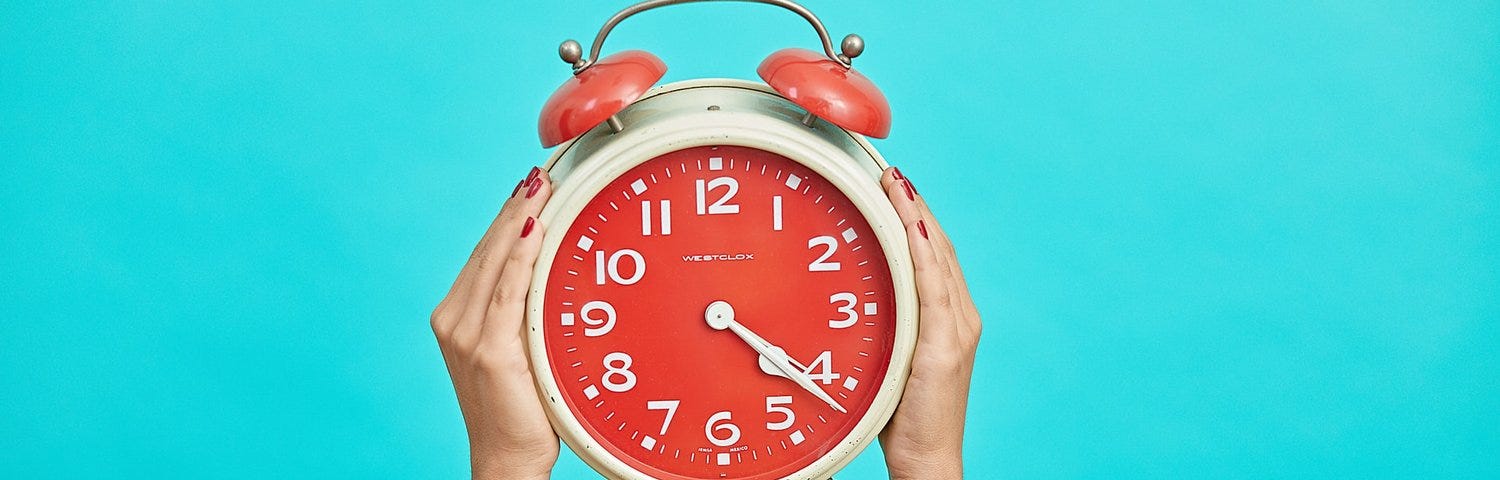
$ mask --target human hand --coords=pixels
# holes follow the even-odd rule
[[[547,478],[559,454],[558,438],[549,423],[533,381],[523,333],[526,299],[545,228],[536,218],[551,194],[551,182],[546,172],[536,168],[518,185],[482,238],[450,290],[431,315],[431,324],[452,380],[469,435],[473,478]]]
[[[962,443],[968,394],[981,327],[980,317],[970,295],[951,243],[909,180],[894,167],[887,170],[881,178],[882,185],[905,226],[914,263],[919,305],[919,332],[910,374],[901,400],[891,420],[879,437],[891,478],[945,479],[962,477]]]

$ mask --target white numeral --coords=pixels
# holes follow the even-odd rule
[[[615,308],[608,302],[595,300],[585,303],[580,311],[579,316],[585,325],[584,332],[585,337],[597,337],[609,333],[615,325],[617,314]],[[604,318],[596,318],[590,313],[602,310]]]
[[[824,384],[832,384],[836,379],[840,378],[840,374],[832,372],[831,367],[831,351],[824,351],[815,358],[813,362],[807,365],[808,369],[805,372],[810,380],[820,381]],[[818,369],[821,364],[821,372],[816,374],[811,372]]]
[[[766,399],[766,410],[767,414],[780,413],[784,415],[784,420],[779,422],[766,422],[766,429],[776,431],[785,430],[791,427],[795,421],[795,415],[792,409],[779,405],[788,405],[792,403],[792,396],[768,396]]]
[[[659,204],[660,220],[660,226],[659,231],[661,235],[670,235],[672,231],[671,227],[670,200],[661,200]],[[641,203],[642,221],[642,236],[650,236],[652,231],[652,210],[650,201],[644,200]]]
[[[606,389],[617,393],[629,391],[634,387],[637,381],[636,375],[629,370],[633,361],[630,355],[621,352],[614,352],[604,356],[603,363],[606,370],[601,379]],[[624,380],[617,381],[611,380],[616,377],[620,377]],[[618,368],[614,364],[619,364]]]
[[[613,281],[622,285],[630,285],[639,281],[644,275],[646,268],[646,264],[642,255],[637,251],[630,249],[622,249],[609,256],[606,263],[606,252],[602,250],[596,251],[596,285],[606,285],[606,276]],[[621,277],[619,266],[622,257],[630,258],[635,268],[630,277]]]
[[[854,325],[857,321],[858,315],[854,308],[858,298],[852,293],[846,292],[841,292],[835,294],[830,297],[830,304],[836,304],[843,301],[845,305],[836,307],[838,312],[843,314],[847,317],[843,320],[835,319],[829,320],[829,328],[847,328]]]
[[[783,230],[783,218],[782,197],[778,195],[773,197],[773,231],[779,231]]]
[[[680,400],[653,400],[647,402],[647,410],[665,410],[666,414],[659,431],[659,435],[665,435],[679,405]]]
[[[721,411],[713,414],[709,417],[704,429],[707,438],[714,446],[726,447],[734,444],[740,439],[741,433],[739,428],[734,424],[729,422],[732,414],[728,411]],[[728,432],[728,436],[724,438],[719,438],[716,432],[723,431]]]
[[[731,177],[718,177],[706,182],[699,178],[696,182],[697,215],[710,214],[739,214],[739,205],[726,203],[738,192],[738,183],[736,179]],[[711,204],[707,204],[707,192],[721,186],[728,187],[727,193]]]
[[[839,271],[842,265],[838,262],[828,262],[827,260],[832,257],[837,249],[838,242],[833,236],[818,236],[808,240],[808,248],[811,249],[818,246],[823,246],[827,248],[821,255],[808,266],[808,271]]]

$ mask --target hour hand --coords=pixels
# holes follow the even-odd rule
[[[846,409],[819,387],[799,368],[800,363],[793,359],[781,348],[771,344],[735,320],[732,306],[723,301],[715,301],[709,305],[705,313],[705,319],[711,328],[718,330],[728,329],[733,332],[760,354],[758,361],[762,370],[770,374],[787,378],[830,405],[838,412],[847,413]]]

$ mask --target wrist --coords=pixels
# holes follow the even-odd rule
[[[537,455],[512,455],[471,451],[471,463],[472,479],[477,480],[512,480],[549,479],[553,464],[551,461],[539,461]]]
[[[906,452],[895,452],[887,450],[885,454],[888,475],[892,479],[962,479],[962,456],[960,451]]]

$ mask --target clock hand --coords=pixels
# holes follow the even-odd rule
[[[797,369],[802,372],[807,372],[809,368],[786,353],[784,349],[774,345],[755,335],[753,332],[746,329],[746,333],[750,334],[753,338],[759,341],[768,348],[775,351],[779,355],[785,357],[788,362]],[[784,373],[778,369],[772,361],[764,355],[758,356],[758,364],[765,373],[776,376],[787,377]]]
[[[771,360],[763,355],[758,356],[758,363],[763,372],[775,376],[781,376],[785,377],[785,374],[776,368]],[[805,372],[810,369],[799,362],[794,358],[787,354],[786,358],[792,365],[801,371]],[[772,346],[772,348],[785,356],[785,351],[779,347]]]
[[[796,367],[800,371],[805,372],[811,369],[807,366],[806,366],[789,355],[788,354],[787,358],[792,365]]]
[[[743,340],[748,335],[747,341],[757,342],[762,346],[774,351],[779,355],[785,358],[791,364],[802,371],[806,371],[810,369],[789,355],[785,354],[785,350],[767,341],[750,330],[732,319],[732,306],[729,311],[731,320],[730,328],[737,326],[744,330],[735,330],[736,334],[741,336]],[[762,368],[766,373],[778,376],[786,376],[779,372],[771,371],[766,366],[775,365],[764,354],[759,357],[762,362]]]
[[[711,328],[718,330],[729,329],[755,350],[759,354],[758,362],[765,373],[775,376],[790,377],[784,370],[784,366],[772,359],[779,357],[789,359],[785,354],[784,350],[771,344],[734,320],[734,314],[732,306],[723,301],[715,301],[709,305],[705,312],[705,319]],[[780,355],[773,350],[781,350]]]
[[[711,328],[718,330],[729,329],[759,353],[762,359],[768,360],[783,375],[777,375],[791,380],[820,399],[826,402],[840,413],[847,413],[846,409],[820,388],[816,386],[810,378],[792,364],[801,365],[786,354],[784,350],[768,342],[735,320],[732,306],[722,300],[711,303],[706,310],[705,319]]]
[[[783,377],[790,379],[841,413],[847,413],[847,410],[823,390],[815,385],[811,379],[804,373],[805,367],[794,367],[793,364],[802,365],[793,359],[781,348],[767,342],[736,321],[730,320],[728,327],[754,347],[757,341],[760,345],[756,350],[774,366],[781,371]]]
[[[735,332],[743,338],[747,335],[750,337],[747,341],[752,340],[769,349],[774,351],[777,355],[783,357],[800,372],[807,372],[809,368],[797,360],[786,353],[785,350],[765,340],[746,327],[741,331]],[[790,379],[787,374],[779,369],[773,361],[764,354],[758,355],[758,365],[765,373],[775,376],[779,376]],[[743,326],[736,321],[734,325]]]

